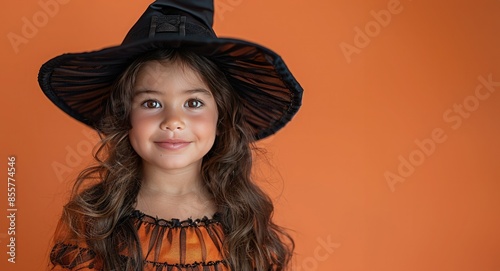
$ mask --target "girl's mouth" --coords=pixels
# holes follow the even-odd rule
[[[173,139],[168,140],[156,141],[155,144],[161,148],[169,150],[179,150],[184,148],[188,146],[191,142],[183,140]]]

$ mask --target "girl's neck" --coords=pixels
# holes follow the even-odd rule
[[[176,218],[180,219],[195,218],[200,218],[204,216],[211,217],[216,211],[212,198],[203,183],[200,171],[188,171],[184,170],[174,171],[167,171],[151,170],[145,167],[143,172],[143,176],[140,190],[137,198],[136,209],[137,209],[149,215],[155,216],[166,219]]]

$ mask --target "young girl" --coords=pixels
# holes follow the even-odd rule
[[[55,243],[50,255],[50,270],[243,270],[287,270],[293,250],[293,241],[284,230],[272,222],[273,203],[251,180],[252,143],[276,132],[290,120],[300,107],[302,90],[278,55],[264,47],[240,40],[217,38],[212,29],[213,1],[154,1],[131,29],[121,45],[92,52],[61,55],[45,63],[40,70],[39,83],[46,95],[67,114],[97,130],[102,138],[95,155],[97,164],[82,171],[76,180],[70,201],[65,206],[54,239]]]

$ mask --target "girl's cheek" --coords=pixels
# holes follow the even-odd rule
[[[136,111],[131,114],[131,122],[139,122],[139,123],[150,120],[154,119],[155,115],[154,116],[153,112],[148,112],[144,110],[137,109]]]

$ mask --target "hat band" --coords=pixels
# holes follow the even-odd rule
[[[154,15],[151,19],[150,29],[149,34],[149,38],[154,38],[157,33],[177,33],[181,36],[186,36],[186,16],[176,15]]]

